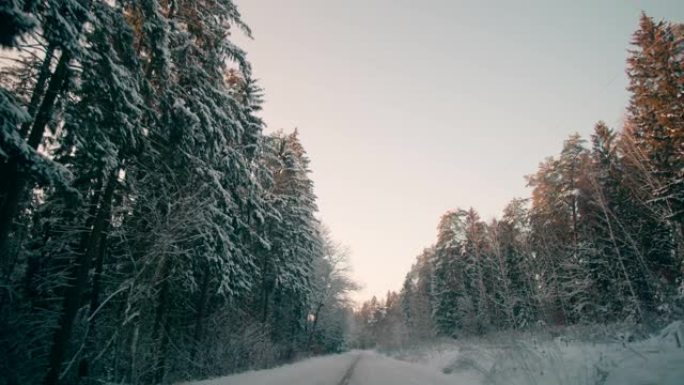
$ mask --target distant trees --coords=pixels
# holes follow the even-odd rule
[[[433,304],[432,301],[432,290],[433,260],[435,253],[434,247],[423,251],[407,275],[401,290],[400,302],[405,325],[407,329],[407,337],[410,339],[425,339],[431,337],[434,332],[434,323],[432,315]]]
[[[389,322],[390,302],[369,301],[355,315],[367,334],[361,334],[359,345],[384,346],[393,338],[403,338],[404,343],[437,335],[457,337],[496,330],[526,328],[538,323],[554,325],[624,321],[653,324],[684,315],[684,242],[682,222],[684,213],[684,26],[656,21],[643,14],[627,62],[631,96],[624,128],[617,133],[601,122],[597,123],[588,143],[577,134],[569,135],[558,156],[547,158],[527,180],[532,190],[531,199],[516,199],[507,206],[500,220],[484,223],[473,209],[449,211],[439,221],[436,244],[422,254],[406,277],[399,295],[403,325],[408,329],[407,334],[390,337],[372,333],[373,325]]]
[[[0,96],[0,373],[0,384],[101,382],[160,383],[229,373],[240,369],[268,366],[303,353],[337,351],[345,346],[348,310],[345,293],[355,288],[345,274],[339,252],[320,228],[306,154],[296,133],[263,135],[263,123],[256,114],[261,105],[261,90],[254,83],[245,53],[229,39],[236,29],[251,35],[232,1],[164,1],[14,0],[0,4],[0,45],[17,48],[17,63],[2,69]]]

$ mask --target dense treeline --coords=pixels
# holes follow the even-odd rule
[[[575,134],[566,139],[560,155],[543,160],[536,172],[527,179],[532,191],[532,198],[512,200],[500,219],[485,223],[474,209],[449,211],[439,221],[436,243],[421,254],[407,276],[399,294],[390,293],[385,300],[372,299],[355,312],[357,344],[366,347],[378,344],[390,347],[435,336],[476,335],[498,330],[522,329],[541,324],[550,325],[622,322],[651,326],[684,315],[684,26],[655,21],[643,14],[627,63],[630,98],[624,127],[617,133],[599,121],[588,142]]]
[[[306,154],[296,133],[263,135],[263,123],[258,117],[262,93],[253,80],[245,53],[230,41],[231,33],[251,34],[231,0],[10,0],[0,4],[0,43],[11,53],[12,65],[2,67],[0,107],[0,384],[101,382],[124,383],[160,383],[225,374],[241,369],[266,366],[312,352],[328,352],[343,349],[349,307],[344,294],[354,286],[345,276],[344,250],[335,245],[315,217],[316,207]]]

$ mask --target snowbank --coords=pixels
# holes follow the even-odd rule
[[[604,333],[600,338],[587,332],[583,337],[577,330],[554,337],[548,333],[527,333],[515,336],[499,334],[486,339],[446,341],[391,353],[398,359],[421,363],[451,376],[455,383],[462,383],[465,378],[472,384],[514,385],[684,385],[684,324],[677,321],[650,338],[631,342],[628,334],[615,333],[611,337]]]

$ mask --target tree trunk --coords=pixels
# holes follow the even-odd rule
[[[54,44],[50,43],[46,51],[34,89],[32,93],[30,101],[27,107],[27,114],[33,119],[42,97],[43,97],[48,78],[50,75],[50,65],[54,56],[55,46]],[[30,120],[21,125],[20,136],[25,139],[31,127],[31,120]]]
[[[69,343],[74,321],[82,302],[82,294],[87,284],[91,261],[95,256],[110,215],[112,200],[116,185],[116,168],[110,175],[90,232],[83,241],[81,249],[77,254],[67,274],[68,285],[63,298],[63,307],[58,326],[54,334],[48,362],[48,371],[45,381],[45,385],[53,385],[58,384],[62,365]]]
[[[325,304],[321,303],[319,304],[318,304],[314,313],[314,317],[307,344],[308,349],[311,350],[314,336],[317,327],[319,315],[321,310],[324,305]]]
[[[28,185],[29,177],[26,173],[20,171],[21,164],[16,155],[4,164],[0,173],[6,181],[11,181],[11,183],[3,183],[0,189],[0,254],[4,255],[1,265],[6,266],[6,258],[9,236],[15,219],[21,206]],[[69,63],[71,59],[69,52],[65,51],[61,56],[54,73],[50,80],[44,97],[40,104],[28,135],[27,143],[32,149],[37,149],[43,138],[46,127],[53,113],[57,96],[64,90],[68,83],[69,73]]]
[[[41,303],[45,301],[44,296],[37,292],[35,279],[45,267],[45,263],[47,258],[39,253],[33,253],[28,258],[26,271],[24,277],[24,292],[34,308],[45,305]],[[93,193],[88,206],[89,208],[84,228],[88,229],[92,228],[94,220],[97,214],[98,204],[101,198],[104,178],[100,177],[96,181],[94,185],[91,189]],[[54,235],[59,232],[59,229],[53,229],[51,225],[44,231],[42,239],[44,245]],[[66,269],[68,266],[68,260],[55,265],[59,269]],[[100,168],[99,172],[100,176],[104,172]],[[62,296],[65,293],[57,293]],[[39,304],[37,301],[41,301]]]
[[[91,292],[90,307],[90,315],[93,316],[99,305],[99,296],[101,289],[101,283],[104,260],[106,255],[107,243],[107,239],[106,232],[109,226],[109,222],[108,219],[106,225],[105,223],[104,233],[101,238],[99,248],[96,256],[95,269],[95,275],[94,273]]]
[[[164,257],[162,264],[160,276],[160,289],[157,302],[157,307],[153,331],[153,343],[157,344],[156,354],[153,373],[153,381],[158,384],[163,382],[165,375],[166,355],[167,341],[168,337],[166,328],[166,324],[169,290],[168,277],[170,266],[168,258]]]
[[[90,360],[95,353],[97,338],[97,320],[96,313],[100,304],[99,297],[101,289],[102,272],[107,248],[107,233],[110,221],[108,217],[99,243],[98,250],[95,259],[95,270],[91,287],[91,292],[89,310],[89,316],[88,335],[84,351],[87,352],[82,360],[80,368],[84,367],[89,368],[91,364]],[[86,374],[87,377],[87,369]]]
[[[205,264],[202,273],[202,279],[198,301],[197,312],[195,320],[194,337],[195,346],[191,356],[191,361],[194,361],[200,349],[200,345],[203,335],[203,330],[206,307],[208,299],[209,278],[210,272],[208,264]]]
[[[262,267],[261,271],[262,275],[262,290],[261,307],[262,313],[261,318],[262,326],[266,327],[265,326],[268,320],[269,310],[269,306],[271,290],[272,285],[269,279],[268,253],[265,254],[262,260]]]

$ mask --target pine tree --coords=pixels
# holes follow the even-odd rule
[[[635,150],[643,162],[652,196],[650,202],[668,224],[675,247],[677,269],[681,271],[684,260],[684,171],[684,106],[684,47],[682,43],[682,29],[665,22],[657,22],[642,13],[639,29],[634,33],[632,42],[634,46],[627,61],[628,67],[627,71],[630,82],[628,88],[631,94],[628,110],[628,118],[630,125],[630,135],[634,140]],[[676,277],[670,276],[665,278],[672,282]]]
[[[13,47],[17,45],[18,41],[28,32],[35,27],[35,20],[30,13],[30,1],[23,2],[18,0],[8,0],[0,4],[0,34],[0,46],[9,47]]]
[[[671,24],[664,22],[655,22],[643,13],[640,20],[640,28],[635,32],[632,44],[636,47],[630,53],[628,61],[629,90],[632,94],[628,109],[630,122],[635,126],[636,143],[650,163],[651,171],[657,183],[653,194],[667,207],[668,217],[679,224],[684,213],[684,190],[681,170],[684,165],[684,157],[680,151],[684,143],[684,61],[683,56],[684,50],[675,35],[675,30]]]
[[[592,282],[588,280],[584,272],[588,246],[582,237],[583,218],[582,213],[587,197],[587,174],[588,154],[583,140],[575,133],[566,140],[560,155],[557,159],[548,159],[541,165],[537,174],[528,178],[528,184],[534,188],[531,213],[533,240],[543,266],[540,272],[548,316],[557,323],[573,322],[591,306]]]
[[[530,234],[529,214],[527,206],[529,201],[520,199],[514,199],[505,207],[502,219],[498,223],[498,240],[500,251],[506,264],[506,274],[509,284],[510,299],[513,315],[513,327],[525,328],[538,319],[538,305],[535,272],[535,262],[529,242]]]
[[[90,17],[90,0],[76,0],[60,1],[52,0],[46,2],[35,16],[40,22],[41,35],[38,39],[44,40],[46,45],[40,72],[31,92],[30,100],[26,108],[27,115],[17,121],[16,106],[2,108],[10,111],[15,124],[0,124],[0,147],[3,157],[0,167],[0,179],[15,181],[0,185],[0,251],[4,259],[0,259],[0,266],[12,265],[6,259],[14,254],[10,245],[11,235],[16,218],[27,201],[30,188],[37,180],[42,185],[56,185],[64,187],[69,183],[69,174],[58,165],[41,155],[37,150],[43,143],[47,128],[53,117],[60,109],[60,97],[67,93],[71,85],[72,61],[80,59],[84,52],[79,44],[82,34],[83,23]],[[54,71],[50,72],[50,65],[57,50],[60,53]],[[32,0],[25,3],[26,12],[30,12],[34,9]]]
[[[466,291],[465,280],[465,264],[463,260],[463,249],[466,238],[464,219],[467,213],[462,210],[448,212],[442,216],[438,228],[438,234],[433,265],[431,292],[433,300],[432,316],[437,334],[455,336],[463,329],[469,328],[473,325],[472,318],[474,310],[472,300]]]
[[[0,184],[0,241],[3,290],[0,294],[0,369],[18,366],[9,382],[66,383],[88,381],[165,383],[195,377],[215,376],[250,367],[269,366],[311,348],[313,338],[329,351],[344,349],[349,311],[343,293],[354,286],[327,256],[319,225],[307,157],[296,134],[263,137],[260,117],[261,91],[254,81],[244,52],[230,41],[234,28],[251,35],[232,1],[183,0],[171,2],[154,0],[105,2],[48,0],[39,2],[15,0],[0,8],[0,16],[35,23],[30,36],[38,46],[15,67],[3,70],[0,98],[0,177],[13,183]],[[1,44],[17,45],[26,29],[2,24],[14,30]],[[263,313],[250,308],[264,293],[268,294]],[[321,268],[331,274],[325,282],[318,281]],[[314,309],[316,314],[314,326],[307,319]]]
[[[401,297],[401,304],[405,326],[408,332],[408,338],[412,341],[420,341],[433,337],[435,329],[433,323],[432,315],[433,303],[432,289],[433,277],[433,265],[435,256],[435,252],[434,248],[429,248],[424,250],[422,254],[418,256],[416,262],[411,268],[405,279],[404,284],[400,293]]]
[[[636,207],[630,200],[624,185],[624,166],[619,156],[616,134],[600,121],[595,127],[595,132],[592,136],[591,160],[592,164],[590,176],[591,193],[586,215],[586,237],[592,246],[592,252],[588,257],[588,272],[597,287],[596,299],[597,309],[593,319],[613,320],[626,318],[639,319],[643,316],[642,301],[646,299],[647,293],[642,289],[647,279],[648,269],[639,256],[635,254],[627,239],[631,236],[624,233],[631,225],[624,222],[622,218],[634,217],[637,221]]]
[[[278,323],[273,322],[274,328],[274,339],[283,343],[297,339],[302,335],[313,287],[312,276],[315,263],[323,254],[323,245],[318,222],[314,215],[317,209],[311,181],[308,176],[308,159],[295,131],[291,134],[278,133],[268,139],[266,145],[266,165],[273,175],[273,182],[266,199],[278,214],[277,219],[267,223],[267,235],[271,247],[263,254],[260,267],[262,276],[261,297],[262,322],[266,323],[278,318]],[[286,355],[292,354],[295,346],[289,346]]]

